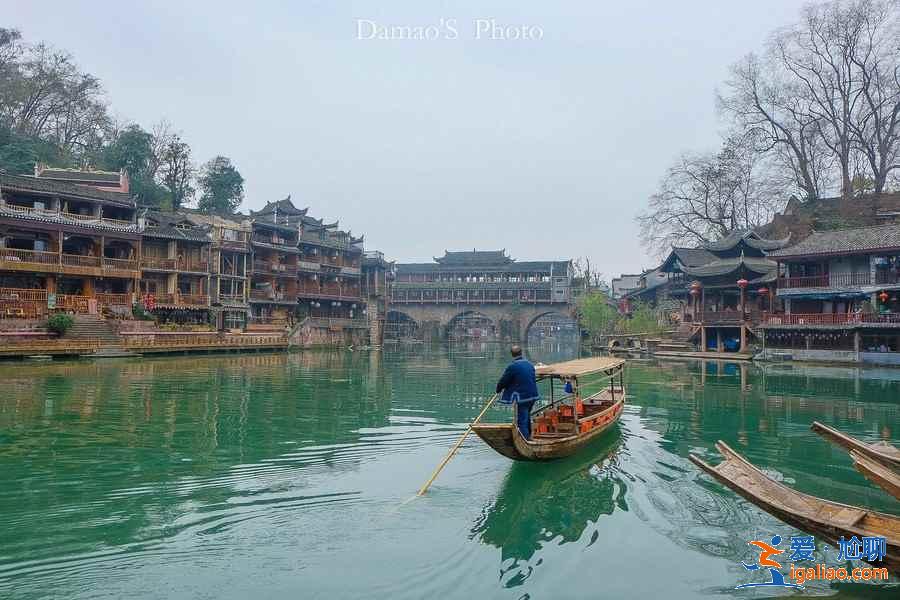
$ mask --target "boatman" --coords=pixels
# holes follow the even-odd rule
[[[521,347],[517,345],[512,345],[511,350],[513,361],[507,366],[496,387],[496,393],[502,393],[501,402],[506,404],[515,403],[517,425],[524,439],[531,439],[531,411],[535,401],[540,398],[537,386],[534,366],[523,357]]]

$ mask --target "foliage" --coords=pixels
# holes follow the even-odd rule
[[[56,333],[62,335],[71,328],[74,323],[73,317],[64,313],[57,313],[50,316],[47,321],[46,324],[47,329]]]
[[[657,333],[665,329],[659,323],[658,312],[647,303],[638,302],[633,305],[630,316],[619,321],[618,328],[619,332],[627,334],[644,333]]]
[[[137,320],[151,321],[155,320],[154,316],[140,304],[136,303],[132,305],[132,314]]]
[[[195,170],[191,158],[191,150],[188,144],[182,141],[176,133],[168,142],[165,147],[162,155],[161,178],[171,197],[172,207],[177,210],[191,199],[196,191],[193,185]]]
[[[25,44],[17,30],[0,29],[0,125],[25,138],[39,139],[54,145],[69,162],[80,162],[102,144],[104,134],[111,122],[107,110],[100,81],[92,75],[81,71],[70,54],[53,49],[45,43]]]
[[[608,296],[599,292],[585,293],[578,300],[578,312],[581,325],[590,332],[592,337],[610,332],[615,325],[619,317],[618,312],[615,307],[611,305]]]
[[[35,164],[41,162],[51,164],[65,164],[66,162],[58,147],[51,143],[32,136],[20,135],[5,127],[0,126],[0,169],[12,174],[32,174]]]
[[[244,179],[233,165],[229,158],[222,156],[216,156],[204,165],[198,180],[201,195],[198,205],[199,210],[209,214],[216,213],[231,213],[237,210],[243,199],[243,189]]]
[[[100,81],[95,76],[81,71],[69,53],[55,50],[43,43],[31,44],[24,42],[18,30],[0,28],[0,170],[16,174],[31,174],[36,163],[72,168],[98,168],[115,171],[126,169],[131,183],[131,192],[142,205],[160,208],[179,207],[192,197],[195,171],[188,146],[166,121],[159,121],[149,133],[136,124],[120,124],[109,116]]]

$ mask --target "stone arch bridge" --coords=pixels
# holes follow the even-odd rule
[[[408,335],[424,341],[432,341],[452,339],[452,328],[464,320],[474,324],[479,336],[502,342],[524,342],[527,338],[529,330],[542,316],[550,315],[561,318],[574,319],[574,307],[567,303],[523,304],[428,304],[399,303],[391,304],[388,310],[386,327],[389,329],[392,322],[403,324],[402,329]],[[386,331],[385,335],[389,338],[390,332]]]

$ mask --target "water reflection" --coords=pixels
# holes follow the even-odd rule
[[[541,561],[532,562],[532,557],[546,544],[572,543],[582,539],[588,526],[592,528],[587,545],[595,544],[599,535],[598,521],[602,515],[612,514],[615,509],[628,510],[626,499],[627,484],[616,474],[618,455],[622,447],[622,436],[617,426],[573,456],[550,463],[513,463],[494,502],[486,508],[470,532],[483,542],[501,549],[501,577],[507,587],[521,584]]]

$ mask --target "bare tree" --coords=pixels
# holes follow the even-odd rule
[[[718,96],[719,108],[732,118],[737,127],[748,135],[746,139],[755,141],[757,152],[771,152],[802,196],[810,200],[822,196],[830,162],[822,159],[818,120],[810,110],[810,99],[798,86],[778,76],[769,57],[762,59],[752,53],[731,67],[731,75],[725,84],[727,92]]]
[[[900,40],[900,9],[897,2],[870,2],[859,2],[857,8],[860,25],[860,43],[855,45],[851,60],[860,75],[862,100],[851,124],[854,140],[859,153],[864,157],[871,175],[871,191],[879,195],[884,191],[892,171],[900,170]]]
[[[713,154],[683,154],[667,172],[661,181],[658,191],[650,197],[648,209],[638,217],[643,243],[649,249],[662,256],[673,245],[697,245],[717,239],[736,229],[750,229],[768,222],[781,206],[784,195],[764,180],[765,160],[744,137],[729,137],[720,152]]]

